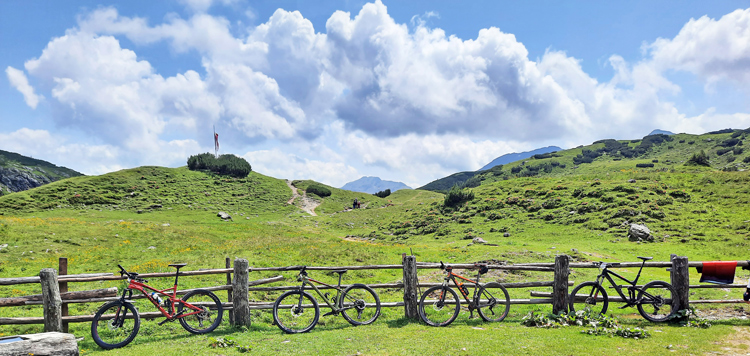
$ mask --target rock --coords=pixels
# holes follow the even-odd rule
[[[156,247],[154,246],[150,246],[146,249],[156,249]]]
[[[502,235],[505,237],[510,237],[510,233],[507,232]]]
[[[629,229],[628,236],[629,241],[642,241],[653,242],[654,238],[651,233],[647,226],[643,225],[635,224],[631,224]]]
[[[578,253],[579,252],[576,248],[572,248],[571,251],[574,253]]]
[[[8,247],[8,244],[1,244],[0,246],[0,250],[4,248]]]
[[[162,205],[160,204],[154,204],[149,207],[151,209],[155,209],[162,208]]]
[[[226,221],[232,219],[231,215],[225,212],[218,212],[217,216],[221,218]]]
[[[161,225],[164,227],[168,227],[171,225],[168,223],[166,223]]]
[[[636,180],[634,179],[630,179],[626,182],[631,183],[636,183]]]
[[[498,230],[494,228],[492,228],[488,231],[491,233],[498,232]]]
[[[473,237],[472,243],[481,244],[483,244],[488,243],[485,240],[480,237],[475,237],[474,239]]]

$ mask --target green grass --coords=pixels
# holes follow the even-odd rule
[[[0,251],[0,276],[34,276],[44,267],[57,267],[58,257],[69,257],[69,273],[116,272],[117,263],[137,272],[170,272],[169,263],[186,261],[188,270],[224,267],[224,258],[247,258],[252,266],[399,264],[403,253],[415,253],[418,262],[552,262],[557,254],[569,254],[574,261],[636,261],[636,256],[653,256],[658,261],[667,261],[673,252],[693,260],[745,260],[750,231],[748,200],[750,174],[676,165],[671,169],[634,169],[634,163],[599,159],[571,174],[545,175],[533,178],[487,179],[473,190],[475,199],[454,209],[443,207],[443,194],[422,190],[400,190],[385,198],[331,188],[331,197],[311,197],[320,201],[316,218],[287,203],[292,194],[285,181],[253,172],[242,180],[179,168],[141,167],[94,177],[76,177],[0,198],[0,243],[10,245]],[[228,336],[259,354],[547,354],[672,353],[668,347],[683,355],[719,351],[722,346],[714,342],[729,338],[735,326],[747,327],[748,321],[729,320],[705,330],[647,323],[631,308],[619,310],[616,303],[609,309],[626,327],[643,326],[653,333],[650,339],[632,340],[580,334],[580,328],[538,329],[521,326],[520,319],[531,310],[550,312],[552,306],[513,306],[508,320],[494,325],[468,319],[467,312],[448,328],[433,328],[403,320],[403,309],[387,309],[374,325],[354,328],[339,317],[327,317],[308,335],[284,335],[272,324],[269,311],[254,311],[254,325],[247,331],[232,329],[226,323],[210,336],[191,336],[174,322],[160,327],[147,321],[133,345],[106,354],[237,354],[235,349],[209,349],[209,337]],[[400,270],[369,270],[347,272],[343,283],[393,283],[402,279]],[[492,270],[482,281],[510,282],[551,280],[551,273]],[[625,221],[647,224],[656,238],[656,243],[627,242]],[[181,278],[181,287],[188,288],[226,284],[225,275]],[[738,299],[741,290],[699,289],[690,299]],[[0,287],[0,298],[41,293],[38,284]],[[75,335],[87,337],[81,344],[85,354],[103,354],[90,339],[87,323],[72,325]],[[42,316],[42,309],[37,306],[3,308],[3,317]],[[251,280],[283,274],[287,280],[273,285],[295,285],[294,272],[252,272]],[[0,327],[0,336],[41,331],[41,325]],[[121,282],[71,283],[70,290],[84,290],[125,285]],[[642,281],[669,280],[669,273],[663,269],[645,269]],[[577,283],[595,278],[596,269],[576,269],[570,276]],[[93,314],[99,305],[70,304],[72,315]],[[401,290],[377,290],[384,302],[402,301]],[[419,270],[420,281],[441,281],[440,270]],[[549,292],[549,288],[511,289],[511,298],[529,298],[529,290]],[[279,293],[253,293],[249,297],[256,301],[273,301]],[[312,271],[313,278],[335,283],[337,276],[332,273]],[[355,198],[363,202],[363,209],[346,211]],[[216,216],[218,210],[230,213],[234,219],[225,222]],[[616,269],[632,279],[638,268]],[[168,287],[170,279],[153,279],[153,285]],[[744,283],[750,274],[738,270],[737,283]],[[492,245],[471,244],[473,237],[481,237]],[[313,181],[294,181],[301,191]],[[153,311],[150,305],[140,304],[141,311]],[[698,283],[698,275],[692,270],[691,283]],[[698,140],[692,145],[709,144]]]

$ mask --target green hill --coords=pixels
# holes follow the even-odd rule
[[[46,161],[36,159],[11,152],[0,150],[0,195],[26,190],[46,184],[58,180],[72,177],[81,176],[82,174],[73,170],[64,167],[60,167]]]

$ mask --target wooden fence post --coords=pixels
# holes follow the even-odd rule
[[[676,299],[673,303],[673,308],[677,310],[688,309],[689,307],[689,275],[688,258],[685,256],[672,256],[671,279],[671,283],[675,290],[676,294],[673,298]]]
[[[59,260],[59,266],[58,270],[60,276],[68,274],[68,259],[62,256]],[[61,294],[68,292],[67,282],[59,282],[59,290]],[[61,316],[68,316],[68,303],[63,302],[61,309]],[[62,332],[68,333],[69,329],[69,322],[62,322]]]
[[[416,256],[408,256],[404,253],[402,256],[403,274],[404,294],[403,300],[404,298],[405,317],[411,319],[419,320],[418,309],[418,284],[416,260]]]
[[[553,313],[556,314],[563,312],[567,313],[568,309],[568,293],[569,265],[569,255],[557,255],[555,259],[553,292],[552,295]]]
[[[40,280],[42,289],[43,303],[44,327],[44,332],[62,332],[62,315],[61,310],[62,302],[60,294],[56,270],[51,268],[45,268],[40,271]]]
[[[233,309],[229,309],[231,310],[228,310],[228,316],[230,325],[234,325],[234,316]],[[233,284],[232,283],[232,273],[227,271],[226,275],[227,285]],[[225,265],[226,269],[231,268],[231,261],[229,257],[226,257],[225,261]],[[228,302],[233,302],[233,295],[232,290],[228,290],[227,292],[228,298]]]
[[[238,258],[234,260],[234,277],[232,285],[233,287],[233,296],[234,326],[250,326],[251,323],[248,292],[249,276],[249,264],[248,260]]]

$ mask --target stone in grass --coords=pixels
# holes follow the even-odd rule
[[[642,241],[653,242],[654,238],[651,233],[647,226],[638,224],[631,224],[629,229],[628,234],[629,241]]]
[[[232,219],[231,215],[225,212],[218,212],[217,216],[221,218],[225,221],[230,220]]]
[[[505,237],[510,237],[510,233],[507,232],[502,235]]]
[[[472,241],[473,243],[478,244],[486,244],[487,242],[483,239],[480,237],[474,237]]]

